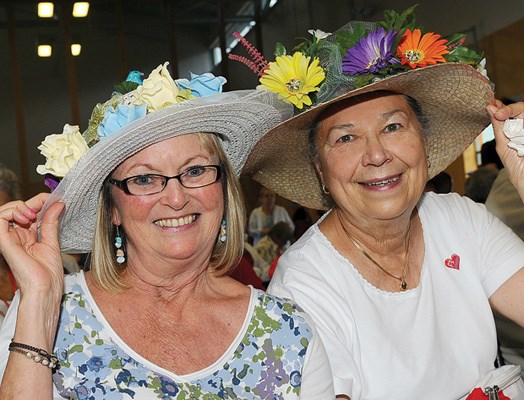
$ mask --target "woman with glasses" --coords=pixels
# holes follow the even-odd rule
[[[199,93],[198,82],[174,82],[163,65],[153,72],[143,83],[97,107],[103,118],[91,118],[91,124],[81,137],[76,128],[66,125],[63,134],[47,138],[40,148],[49,161],[39,171],[56,175],[63,160],[51,159],[57,154],[82,154],[51,195],[41,194],[25,202],[11,202],[0,208],[0,249],[12,267],[20,289],[0,332],[1,398],[18,399],[36,398],[121,399],[207,399],[230,398],[255,399],[307,399],[334,398],[330,370],[322,344],[300,310],[294,304],[243,285],[228,276],[241,257],[245,216],[238,175],[252,146],[269,129],[289,116],[291,111],[268,92]],[[89,271],[61,277],[60,249],[72,252],[90,252]],[[70,151],[52,151],[65,142]],[[101,138],[91,146],[93,131]],[[190,83],[194,91],[183,89]]]

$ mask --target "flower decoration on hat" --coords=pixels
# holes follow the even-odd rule
[[[416,4],[400,14],[392,10],[385,10],[384,20],[376,23],[353,21],[331,34],[318,30],[308,30],[313,39],[304,39],[289,52],[285,48],[281,43],[277,43],[275,54],[275,61],[269,62],[244,38],[237,33],[233,34],[247,50],[251,58],[230,54],[229,58],[244,63],[259,75],[260,84],[257,89],[268,90],[279,94],[287,101],[293,104],[297,113],[342,94],[365,86],[382,79],[404,72],[434,64],[454,62],[472,65],[485,74],[485,61],[477,52],[464,46],[466,34],[455,34],[445,38],[435,32],[424,32],[421,28],[416,26],[414,11]]]
[[[208,73],[200,75],[192,74],[190,80],[185,79],[173,80],[167,68],[169,63],[167,62],[155,68],[147,78],[142,80],[143,74],[138,71],[131,71],[125,81],[115,85],[115,90],[109,100],[104,103],[97,104],[93,110],[86,130],[81,134],[78,126],[65,125],[61,134],[48,135],[38,148],[46,158],[45,164],[37,166],[37,172],[45,176],[45,184],[53,190],[72,167],[90,148],[100,141],[120,131],[124,127],[132,122],[143,118],[147,115],[169,106],[195,98],[221,93],[223,85],[227,82],[225,78]]]

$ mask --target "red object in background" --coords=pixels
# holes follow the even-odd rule
[[[270,279],[272,278],[278,263],[279,256],[277,256],[273,261],[271,264],[268,272]]]
[[[245,249],[242,257],[238,264],[231,273],[230,276],[234,279],[246,285],[251,285],[255,288],[259,289],[264,290],[266,289],[260,278],[257,275],[253,268],[253,260],[250,254]]]

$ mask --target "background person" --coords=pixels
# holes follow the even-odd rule
[[[263,236],[267,234],[273,225],[281,221],[285,222],[290,226],[291,230],[294,230],[294,224],[285,208],[275,204],[276,196],[274,192],[262,186],[259,196],[260,206],[254,209],[250,214],[249,219],[248,232],[253,241],[253,246],[256,246]]]
[[[517,190],[511,182],[507,168],[501,168],[491,188],[485,204],[487,209],[501,220],[517,234],[520,238],[524,240],[524,204]],[[519,364],[523,368],[521,372],[524,376],[524,328],[499,313],[494,313],[500,352],[503,364]],[[499,137],[498,141],[507,141],[506,137]],[[504,102],[504,104],[512,104],[512,102]],[[507,155],[512,155],[509,151]]]
[[[336,396],[348,399],[459,399],[497,385],[509,398],[522,398],[524,390],[518,367],[494,368],[497,346],[492,308],[524,325],[524,243],[508,228],[479,205],[456,194],[442,195],[424,191],[425,183],[452,163],[490,122],[485,108],[495,100],[488,79],[470,65],[461,64],[456,54],[475,54],[430,32],[422,32],[416,28],[412,8],[401,14],[389,10],[381,24],[351,23],[332,34],[312,40],[314,47],[296,46],[308,55],[320,57],[317,65],[327,77],[315,90],[315,105],[269,131],[254,149],[245,167],[261,184],[306,207],[331,210],[282,255],[267,291],[293,299],[312,317],[325,345],[332,366]],[[524,182],[522,162],[514,161],[516,174],[523,194]],[[352,45],[340,49],[347,37],[352,37]],[[519,114],[507,111],[506,118]]]
[[[252,146],[266,130],[289,116],[289,108],[279,102],[271,93],[252,91],[220,93],[224,79],[206,74],[190,84],[196,91],[192,100],[182,81],[173,82],[165,64],[155,69],[141,85],[125,85],[130,91],[114,94],[110,101],[96,107],[95,113],[104,112],[104,117],[90,120],[99,126],[83,134],[107,134],[81,156],[51,195],[41,194],[25,202],[12,202],[0,207],[0,249],[12,268],[20,288],[0,333],[0,364],[4,370],[0,397],[12,399],[89,398],[95,399],[208,398],[214,397],[312,399],[332,396],[331,378],[323,347],[301,311],[292,304],[243,285],[227,276],[241,256],[245,221],[240,185],[237,176]],[[63,277],[59,249],[81,253],[92,252],[88,271]],[[83,139],[76,128],[68,126],[63,134],[47,136],[44,148],[52,143],[75,143],[77,151]],[[213,93],[199,93],[199,79],[206,79],[205,89],[216,86]],[[50,368],[58,360],[60,369]],[[36,218],[37,213],[44,214],[39,222]],[[38,221],[41,237],[37,238]]]

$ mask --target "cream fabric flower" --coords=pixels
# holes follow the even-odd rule
[[[509,119],[504,122],[503,129],[504,134],[510,139],[510,141],[507,146],[517,151],[518,156],[524,156],[524,127],[523,129],[524,120],[520,119]]]
[[[152,71],[148,78],[143,81],[143,85],[137,88],[134,93],[135,99],[133,104],[137,105],[146,104],[149,111],[158,110],[177,102],[176,100],[179,90],[174,81],[167,70],[168,62],[167,62]]]
[[[88,147],[79,130],[78,126],[73,126],[66,124],[63,129],[63,133],[48,135],[38,148],[42,155],[46,157],[46,164],[37,166],[37,172],[42,175],[51,174],[57,177],[61,178],[65,176],[76,162],[83,156],[88,149]]]

